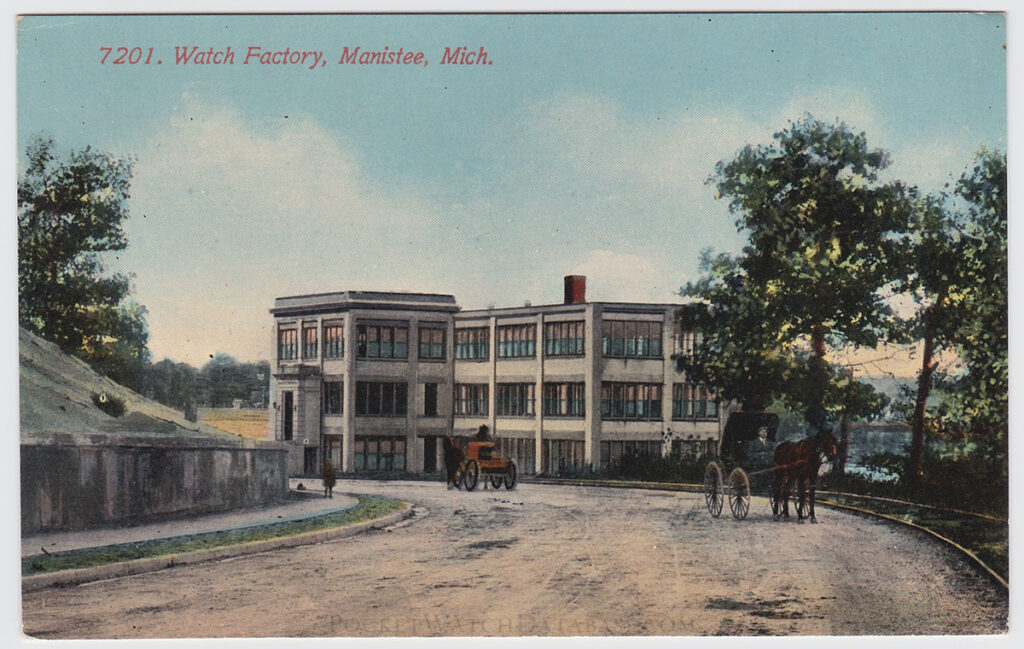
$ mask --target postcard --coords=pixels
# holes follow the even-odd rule
[[[1000,636],[1008,632],[1009,546],[1007,175],[1007,16],[1001,12],[635,13],[40,14],[17,17],[18,315],[22,633],[40,639],[645,637],[764,636]]]

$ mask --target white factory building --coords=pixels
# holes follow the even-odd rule
[[[326,457],[343,472],[380,472],[432,473],[441,470],[442,437],[467,438],[485,423],[505,454],[513,458],[522,474],[555,474],[589,465],[609,466],[627,453],[661,455],[712,450],[720,437],[722,416],[714,396],[676,371],[672,356],[692,345],[693,333],[681,330],[677,316],[683,304],[586,302],[584,277],[566,276],[563,304],[461,311],[452,295],[415,293],[352,291],[277,298],[273,310],[275,351],[269,438],[289,444],[289,473],[315,475]]]

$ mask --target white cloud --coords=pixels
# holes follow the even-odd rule
[[[524,117],[524,129],[536,142],[536,152],[549,152],[557,165],[564,165],[577,173],[593,174],[600,179],[635,183],[640,191],[658,190],[695,196],[709,194],[704,182],[712,173],[716,162],[730,157],[746,143],[769,137],[771,132],[753,120],[733,111],[704,114],[685,108],[675,115],[640,116],[629,113],[613,102],[592,97],[575,95],[557,97],[532,107]]]
[[[585,260],[572,268],[571,274],[587,276],[587,299],[593,301],[649,302],[674,302],[679,300],[678,290],[686,280],[670,269],[660,268],[649,259],[626,253],[620,253],[608,250],[593,250]]]
[[[879,138],[885,133],[885,124],[873,102],[864,92],[842,86],[824,86],[813,92],[792,99],[784,108],[773,115],[767,125],[774,132],[785,128],[787,124],[809,114],[822,121],[844,123],[855,133],[867,133],[869,145],[877,147],[881,144]]]
[[[205,105],[187,94],[170,119],[166,131],[152,138],[149,148],[140,153],[135,180],[135,200],[150,210],[172,205],[181,220],[199,219],[204,209],[214,207],[221,227],[228,218],[247,228],[259,227],[288,233],[285,217],[302,215],[301,225],[307,229],[337,227],[339,222],[375,225],[380,223],[416,225],[424,212],[419,206],[376,191],[362,173],[352,153],[343,147],[338,135],[328,132],[315,122],[297,115],[273,125],[250,125],[232,108]]]
[[[408,249],[434,227],[439,211],[434,204],[400,188],[381,189],[366,176],[344,139],[297,115],[276,124],[251,124],[232,108],[206,105],[187,94],[166,124],[138,154],[131,199],[132,219],[128,226],[129,248],[120,256],[124,269],[147,269],[136,278],[136,297],[149,309],[152,353],[198,364],[218,350],[246,359],[267,354],[269,344],[265,330],[274,296],[351,288],[427,289],[431,282],[418,271]]]
[[[591,177],[599,182],[628,184],[637,193],[657,192],[691,200],[706,199],[714,191],[704,185],[718,161],[731,159],[745,144],[768,144],[774,134],[807,114],[828,122],[843,122],[856,133],[865,132],[870,146],[890,151],[893,163],[885,178],[897,178],[934,192],[951,176],[957,178],[978,144],[967,133],[899,133],[892,131],[878,105],[861,89],[826,85],[814,91],[791,99],[784,107],[771,113],[738,110],[720,106],[698,105],[681,106],[672,113],[643,115],[629,112],[613,100],[583,95],[562,95],[534,105],[525,113],[520,127],[533,140],[532,149],[549,157],[551,168],[565,167],[580,183]]]

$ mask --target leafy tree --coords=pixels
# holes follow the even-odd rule
[[[210,407],[230,407],[235,399],[240,399],[244,402],[261,401],[269,385],[269,362],[251,363],[240,363],[227,354],[219,352],[199,371],[204,391],[203,399]]]
[[[38,137],[27,148],[27,165],[18,183],[18,217],[19,325],[57,344],[64,351],[78,356],[114,379],[136,388],[149,356],[144,308],[128,300],[130,281],[121,274],[106,276],[100,254],[124,249],[127,243],[122,226],[127,217],[131,170],[130,161],[87,149],[71,153],[67,160],[56,159],[53,139]]]
[[[962,251],[960,229],[947,210],[942,197],[926,196],[918,202],[911,218],[910,235],[907,240],[907,274],[899,290],[914,295],[919,307],[916,316],[906,324],[914,336],[922,341],[922,356],[913,408],[909,416],[912,432],[911,449],[906,475],[910,480],[920,478],[926,433],[926,409],[937,365],[935,355],[939,350],[948,348],[951,341],[950,299],[955,299],[960,291],[956,269]]]
[[[788,348],[788,337],[783,315],[775,310],[779,305],[771,300],[760,285],[751,281],[737,260],[724,253],[714,257],[706,250],[701,261],[702,276],[698,281],[688,283],[681,292],[700,301],[679,312],[683,331],[697,331],[692,349],[675,357],[677,368],[686,374],[691,382],[716,388],[719,399],[739,402],[744,410],[751,412],[764,410],[780,394],[793,362],[793,351]]]
[[[199,370],[185,363],[178,363],[166,358],[161,361],[150,365],[147,370],[143,393],[147,397],[188,414],[193,413],[201,398]]]
[[[750,286],[770,301],[769,313],[780,316],[781,343],[810,342],[810,353],[805,368],[804,394],[790,395],[810,405],[807,419],[820,429],[824,424],[830,372],[826,360],[826,341],[874,347],[882,340],[899,336],[892,314],[880,293],[900,275],[900,234],[906,231],[914,192],[898,182],[881,183],[878,173],[888,166],[888,154],[869,147],[865,134],[853,134],[845,125],[829,125],[808,116],[776,134],[771,145],[744,147],[731,162],[720,162],[712,179],[720,195],[727,198],[738,229],[747,233],[748,241],[738,262]]]
[[[963,243],[956,268],[961,293],[950,303],[951,318],[955,324],[953,343],[965,370],[956,377],[956,389],[950,405],[952,411],[968,422],[975,437],[989,445],[993,458],[1005,462],[1006,458],[1008,422],[1008,291],[1007,250],[1007,183],[1005,154],[982,149],[977,156],[973,169],[963,175],[956,187],[956,195],[967,203],[963,227]]]
[[[322,466],[322,471],[321,473],[322,481],[325,491],[325,497],[333,498],[333,488],[336,484],[336,474],[335,469],[330,459],[325,459]]]
[[[914,405],[909,417],[912,427],[911,451],[905,478],[912,483],[921,479],[925,436],[930,432],[951,440],[973,431],[978,439],[994,444],[994,459],[1006,456],[997,449],[1004,445],[1007,422],[1007,362],[1006,169],[1005,156],[982,149],[972,170],[961,177],[954,194],[967,208],[950,212],[948,196],[928,197],[919,202],[913,218],[908,248],[910,268],[904,290],[916,295],[920,308],[912,326],[922,344],[922,361]],[[927,406],[938,367],[934,353],[951,348],[959,358],[961,371],[941,378],[938,405]]]

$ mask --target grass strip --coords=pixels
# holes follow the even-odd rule
[[[246,543],[284,537],[331,528],[378,518],[397,511],[401,505],[400,501],[383,497],[352,494],[359,501],[357,505],[345,511],[311,517],[296,521],[289,521],[242,529],[210,532],[144,541],[73,550],[48,554],[39,554],[22,558],[22,576],[29,576],[63,570],[82,568],[133,560],[208,550]]]
[[[1004,579],[1008,580],[1008,523],[924,507],[916,507],[910,504],[877,501],[847,496],[829,496],[818,499],[824,502],[832,501],[837,503],[850,505],[910,522],[933,531],[967,548]]]

